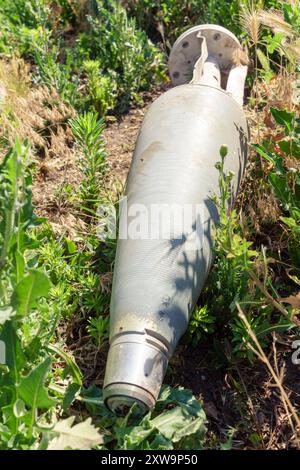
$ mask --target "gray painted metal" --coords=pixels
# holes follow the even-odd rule
[[[151,207],[180,206],[190,205],[194,208],[201,206],[201,244],[192,250],[191,242],[197,222],[198,211],[183,233],[178,233],[179,227],[175,225],[170,239],[118,239],[111,303],[110,346],[104,385],[104,398],[108,407],[116,412],[124,411],[134,402],[139,403],[142,413],[154,405],[162,383],[168,360],[186,329],[190,315],[204,284],[212,262],[212,224],[218,220],[218,213],[211,197],[219,192],[219,175],[215,165],[220,159],[219,149],[224,143],[229,147],[225,163],[226,170],[234,171],[232,198],[236,195],[246,163],[247,153],[247,123],[242,109],[232,97],[222,89],[201,84],[186,84],[173,88],[162,95],[149,107],[137,140],[126,188],[127,208],[121,215],[121,224],[130,223],[130,217],[126,216],[137,203],[143,206],[145,215],[151,213]]]
[[[190,81],[193,75],[193,70],[197,60],[198,60],[202,45],[202,53],[213,55],[218,63],[222,74],[228,75],[234,60],[234,55],[237,50],[241,48],[240,44],[235,35],[222,26],[206,24],[204,25],[198,25],[191,28],[181,34],[174,44],[170,53],[168,65],[170,75],[172,82],[175,86],[187,83]],[[203,38],[205,39],[206,51],[203,48]],[[204,61],[207,59],[204,56]]]

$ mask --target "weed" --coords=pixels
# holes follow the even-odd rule
[[[253,360],[253,353],[247,346],[249,338],[244,325],[237,316],[236,302],[240,303],[246,309],[248,321],[263,346],[267,345],[272,331],[284,331],[293,327],[292,312],[287,312],[282,309],[278,309],[288,318],[278,317],[274,323],[273,312],[273,307],[278,307],[274,303],[265,286],[269,285],[271,289],[275,290],[268,275],[268,265],[264,252],[260,253],[252,248],[252,243],[244,238],[236,209],[227,206],[231,196],[231,183],[233,176],[232,172],[224,173],[224,164],[227,153],[227,147],[223,146],[220,150],[221,161],[216,165],[219,172],[219,179],[220,197],[215,196],[213,199],[219,211],[219,221],[215,228],[214,239],[214,249],[216,256],[215,267],[210,274],[207,285],[201,297],[204,306],[195,308],[188,331],[192,341],[195,345],[204,334],[208,334],[216,331],[216,321],[228,330],[232,345],[232,353],[242,357],[246,355],[248,359]],[[259,280],[260,273],[263,266],[264,280],[262,284]],[[204,303],[210,298],[214,299],[213,305]],[[266,298],[272,302],[266,305]]]
[[[94,1],[40,0],[0,0],[0,103],[1,107],[0,158],[0,340],[6,344],[6,364],[0,365],[0,449],[194,449],[208,447],[227,449],[242,445],[262,448],[279,444],[276,431],[258,425],[257,400],[249,395],[243,380],[243,368],[257,374],[256,357],[265,364],[278,391],[285,416],[276,421],[288,422],[296,444],[298,418],[292,395],[283,386],[284,370],[279,370],[274,343],[277,337],[286,346],[291,335],[299,333],[299,267],[299,193],[299,120],[296,75],[299,52],[299,2],[262,1],[185,1],[163,0]],[[226,409],[224,416],[217,415],[219,431],[206,433],[206,419],[201,404],[188,390],[163,387],[156,408],[143,417],[137,416],[134,406],[125,417],[115,417],[104,406],[101,391],[94,385],[86,390],[82,383],[93,379],[87,372],[85,350],[92,351],[93,371],[99,350],[105,351],[108,335],[110,291],[116,240],[99,241],[97,225],[105,222],[105,212],[96,210],[103,204],[115,205],[119,195],[109,186],[111,178],[103,138],[106,113],[116,115],[125,112],[132,103],[142,104],[144,92],[165,80],[166,54],[177,36],[190,26],[205,22],[223,24],[241,37],[255,64],[255,72],[249,67],[248,91],[250,95],[247,108],[254,142],[239,209],[228,206],[232,174],[223,172],[227,148],[222,147],[218,166],[220,193],[214,200],[220,214],[219,224],[215,228],[215,262],[199,303],[194,309],[186,339],[196,349],[206,337],[211,341],[216,369],[227,364],[226,380],[231,380],[233,390],[234,426],[228,426],[228,398],[221,388],[220,395]],[[31,196],[32,175],[34,195],[40,213],[49,213],[49,221],[36,217]],[[103,369],[97,362],[97,380],[101,380]],[[173,368],[174,383],[183,375]],[[214,398],[219,386],[213,377]],[[274,351],[274,366],[270,361],[271,345]],[[70,350],[83,366],[81,372]],[[239,410],[236,394],[243,405]],[[68,218],[64,225],[61,219],[67,214]],[[251,417],[245,415],[249,406]],[[265,399],[263,408],[270,406]]]
[[[127,450],[149,450],[153,449],[160,450],[167,450],[184,448],[187,449],[202,449],[205,440],[206,428],[206,417],[201,405],[192,395],[190,391],[182,388],[175,389],[165,386],[162,389],[155,409],[144,417],[139,417],[134,406],[125,417],[116,417],[106,410],[103,403],[102,393],[97,387],[93,386],[82,394],[82,400],[87,406],[91,414],[98,416],[106,426],[107,432],[104,439],[105,443],[105,448],[111,448]]]
[[[104,75],[101,72],[101,66],[99,61],[90,60],[83,63],[84,69],[86,70],[88,82],[87,85],[87,92],[89,97],[97,112],[102,116],[106,115],[107,111],[113,109],[116,104],[117,90],[117,86],[116,74]]]
[[[104,318],[100,316],[101,317],[93,318],[89,318],[89,324],[87,328],[87,330],[89,333],[95,340],[98,347],[102,345],[103,341],[107,340],[108,338],[108,323],[109,319],[108,317]]]
[[[56,403],[55,399],[49,396],[44,384],[52,360],[46,353],[43,343],[39,335],[34,335],[27,320],[32,315],[36,314],[38,302],[42,305],[39,330],[40,334],[49,321],[51,314],[44,302],[50,291],[50,281],[47,275],[38,267],[34,256],[30,255],[36,246],[28,231],[32,227],[42,222],[34,216],[31,202],[30,177],[24,166],[28,157],[29,147],[17,141],[15,146],[8,152],[0,166],[1,189],[0,198],[0,216],[1,224],[0,228],[1,300],[1,331],[0,336],[5,345],[6,360],[4,369],[1,373],[1,415],[2,427],[0,448],[25,448],[33,444],[38,434],[38,411],[54,409]]]
[[[215,319],[214,315],[210,314],[208,304],[201,307],[197,305],[194,309],[191,316],[189,323],[187,334],[187,338],[191,343],[194,348],[202,340],[204,335],[211,334],[215,331]]]
[[[103,182],[103,175],[107,167],[103,142],[101,136],[104,128],[104,124],[103,120],[97,120],[97,114],[90,112],[78,116],[69,122],[77,143],[82,152],[83,157],[80,161],[81,169],[84,176],[80,189],[80,198],[84,205],[83,209],[93,215],[99,203],[99,199],[100,189]]]
[[[285,137],[274,144],[256,145],[255,147],[258,152],[271,166],[268,176],[268,179],[280,204],[284,214],[280,219],[288,228],[288,237],[289,253],[294,266],[299,266],[300,256],[299,244],[300,240],[299,224],[300,220],[300,176],[298,159],[300,155],[299,122],[294,113],[283,110],[279,110],[271,108],[272,115],[277,124],[284,129]]]

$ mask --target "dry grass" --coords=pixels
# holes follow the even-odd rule
[[[283,33],[284,36],[281,42],[281,47],[289,61],[293,63],[300,61],[300,43],[299,36],[297,31],[293,30],[292,26],[284,20],[282,13],[276,10],[262,10],[258,13],[258,17],[260,24],[268,27],[275,33]]]
[[[293,435],[293,440],[297,448],[300,449],[300,419],[296,410],[290,399],[289,392],[285,390],[284,383],[285,370],[284,366],[279,370],[277,358],[276,343],[276,335],[273,336],[273,352],[274,368],[269,359],[263,350],[257,338],[239,304],[237,304],[239,315],[246,328],[250,338],[251,338],[252,342],[248,341],[248,346],[259,359],[261,360],[268,370],[274,382],[274,386],[277,387],[280,393],[280,397],[286,414],[286,418],[291,428]]]
[[[62,102],[57,92],[45,86],[31,87],[28,66],[20,59],[14,59],[9,63],[4,61],[0,62],[0,79],[4,96],[2,105],[1,120],[2,131],[11,145],[14,142],[17,136],[22,139],[29,139],[39,156],[46,157],[68,157],[70,154],[70,130],[65,124],[69,118],[75,115],[74,110]]]
[[[243,5],[241,10],[240,19],[240,23],[245,32],[247,32],[252,43],[256,46],[258,45],[260,38],[261,30],[261,26],[260,13],[263,5],[262,2],[256,2],[250,1]]]
[[[23,60],[16,58],[8,62],[1,60],[0,65],[0,95],[2,99],[0,122],[2,130],[2,134],[7,141],[7,145],[11,145],[17,137],[23,140],[29,140],[31,144],[31,159],[35,164],[35,175],[33,179],[33,200],[36,207],[36,211],[39,216],[47,217],[57,232],[73,233],[77,223],[75,215],[71,213],[63,198],[62,192],[64,187],[67,183],[76,187],[80,180],[81,176],[77,166],[72,133],[67,123],[69,119],[75,115],[75,110],[63,102],[56,91],[45,86],[32,86],[30,81],[29,68]]]
[[[274,107],[278,109],[286,109],[290,111],[294,111],[298,108],[298,104],[295,99],[295,86],[297,78],[295,74],[290,74],[284,71],[267,83],[260,80],[255,88],[255,92],[257,95],[257,101],[265,106],[262,106],[253,108],[249,106],[245,108],[251,136],[251,142],[260,144],[265,140],[275,141],[280,140],[284,137],[282,133],[271,116],[270,107]],[[238,205],[241,209],[242,219],[251,221],[252,229],[258,234],[264,233],[264,227],[275,227],[278,222],[281,212],[274,194],[261,186],[261,182],[256,176],[257,168],[256,151],[249,147],[249,161],[247,170],[238,199]],[[277,242],[274,232],[271,240],[268,236],[269,241],[268,246],[272,250]],[[262,168],[266,176],[271,168],[267,162],[262,162]],[[286,166],[291,163],[286,159]],[[245,226],[246,231],[245,236],[249,235]],[[292,165],[296,164],[293,160]]]
[[[258,12],[258,17],[261,24],[267,26],[272,29],[274,33],[281,32],[282,32],[286,35],[291,36],[293,35],[293,30],[290,24],[285,21],[283,16],[281,12],[273,10],[260,10],[259,14]]]

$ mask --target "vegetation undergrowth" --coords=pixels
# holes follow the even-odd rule
[[[300,146],[299,95],[298,91],[300,10],[299,1],[223,1],[188,2],[140,0],[134,1],[97,0],[80,2],[60,0],[0,0],[0,307],[0,449],[113,449],[187,449],[244,447],[249,448],[289,448],[298,446],[299,423],[296,394],[283,388],[287,366],[279,365],[278,361],[290,361],[288,354],[299,335],[300,235],[300,181],[299,168]],[[144,92],[166,82],[166,56],[175,38],[188,27],[205,22],[222,24],[239,36],[249,57],[246,111],[251,131],[247,172],[235,207],[228,206],[233,174],[223,171],[228,149],[222,145],[218,167],[220,194],[213,199],[221,217],[215,229],[215,261],[206,285],[194,310],[184,343],[195,352],[209,341],[214,370],[224,370],[231,378],[231,392],[234,397],[235,427],[220,422],[210,401],[183,388],[163,387],[156,408],[144,417],[137,416],[134,408],[124,417],[114,417],[103,406],[101,387],[109,331],[109,304],[116,240],[99,241],[97,230],[106,215],[98,212],[99,204],[117,205],[123,191],[113,180],[104,135],[106,126],[134,106],[142,106]],[[259,422],[242,367],[258,371],[257,358],[264,363],[278,390],[279,401],[275,406],[285,427],[277,432]],[[45,204],[51,207],[49,220],[36,215]],[[287,347],[284,353],[276,351],[277,344]],[[177,372],[171,361],[169,376]],[[93,367],[86,368],[87,355]],[[68,177],[70,168],[74,170],[73,178]],[[60,223],[63,216],[68,218],[65,224]],[[56,170],[57,184],[52,176]]]

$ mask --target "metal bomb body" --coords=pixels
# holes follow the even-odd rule
[[[149,221],[152,207],[192,207],[192,217],[187,225],[173,223],[169,237],[126,237],[118,239],[111,304],[110,344],[104,386],[104,398],[108,408],[119,413],[136,402],[144,412],[154,406],[164,377],[169,359],[187,328],[190,315],[207,277],[212,262],[213,226],[218,220],[218,212],[211,198],[219,193],[219,173],[215,166],[220,159],[220,147],[226,143],[229,153],[225,160],[225,169],[234,171],[232,183],[232,198],[236,195],[246,163],[247,151],[247,123],[240,102],[220,86],[222,70],[214,57],[209,55],[210,39],[215,34],[223,35],[221,39],[231,38],[231,49],[237,48],[237,40],[223,28],[208,25],[199,27],[196,32],[203,48],[199,58],[193,52],[194,77],[191,83],[178,85],[160,96],[150,107],[144,119],[137,141],[127,182],[126,193],[126,210],[121,211],[120,226],[130,224],[130,217],[136,217],[138,210],[140,219]],[[244,87],[245,69],[238,70],[230,63],[234,77],[227,76],[227,87],[233,87],[237,97],[242,95],[238,87]],[[178,65],[178,52],[169,70],[179,79],[174,67],[182,71],[182,64],[186,66],[186,57],[181,57]],[[174,44],[175,52],[187,41],[187,33]],[[236,76],[240,77],[235,87]]]

